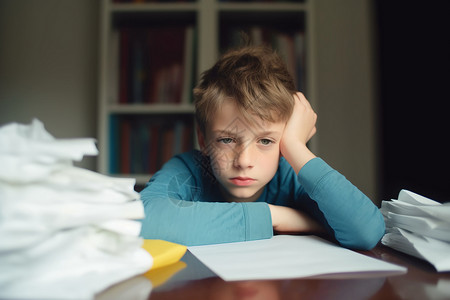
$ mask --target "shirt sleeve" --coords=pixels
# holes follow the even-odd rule
[[[207,244],[243,241],[270,238],[273,234],[270,211],[267,203],[241,203],[213,202],[215,199],[207,199],[208,195],[203,194],[204,191],[200,188],[196,177],[178,161],[171,161],[169,165],[156,174],[141,193],[141,197],[145,210],[145,217],[142,222],[141,236],[146,239],[161,239],[189,246]]]
[[[358,189],[342,175],[327,164],[321,158],[314,158],[305,165],[300,171],[298,175],[298,179],[306,194],[299,195],[300,200],[310,213],[323,222],[332,232],[337,240],[342,246],[355,249],[371,249],[376,245],[385,233],[385,226],[383,217],[379,210],[367,196]]]

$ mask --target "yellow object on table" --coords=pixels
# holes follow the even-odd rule
[[[145,273],[144,276],[151,281],[154,288],[159,286],[164,283],[180,270],[185,268],[186,264],[180,260],[186,252],[187,247],[182,245],[162,240],[144,240],[143,247],[146,251],[150,253],[153,258],[153,264],[150,270]]]
[[[162,240],[156,240],[146,239],[143,243],[143,247],[146,251],[150,253],[153,258],[153,264],[150,270],[170,265],[175,263],[179,261],[183,256],[187,250],[186,246]]]

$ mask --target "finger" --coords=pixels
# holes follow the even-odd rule
[[[300,98],[298,94],[297,93],[293,95],[294,103],[294,107],[297,106],[302,103]]]
[[[313,110],[311,104],[304,95],[303,93],[300,92],[296,93],[296,95],[297,97],[303,105],[306,105],[304,106],[310,109]]]
[[[302,103],[304,102],[303,98],[305,98],[304,95],[300,92],[298,92],[294,94],[294,99],[296,99],[298,101]]]
[[[294,95],[295,102],[295,106],[302,109],[302,111],[312,111],[312,109],[310,105],[306,99],[301,93],[298,93]]]

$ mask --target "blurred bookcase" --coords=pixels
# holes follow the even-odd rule
[[[202,72],[213,65],[221,53],[241,43],[242,31],[246,34],[253,44],[269,44],[281,54],[295,79],[297,88],[311,97],[314,78],[311,21],[312,1],[293,0],[289,1],[273,0],[256,1],[186,0],[102,0],[100,12],[99,57],[99,70],[98,145],[100,153],[98,159],[98,171],[103,174],[136,178],[138,186],[143,186],[156,171],[172,156],[196,147],[192,90]]]

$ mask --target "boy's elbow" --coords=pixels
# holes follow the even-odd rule
[[[372,234],[362,235],[356,238],[347,245],[342,245],[346,247],[357,250],[370,250],[374,248],[378,243],[381,239],[384,233],[382,234]]]
[[[358,228],[354,228],[353,235],[352,233],[352,238],[346,241],[342,241],[341,245],[347,248],[358,250],[370,250],[374,248],[379,242],[385,233],[385,225],[384,220],[381,216],[372,226],[361,226]]]

